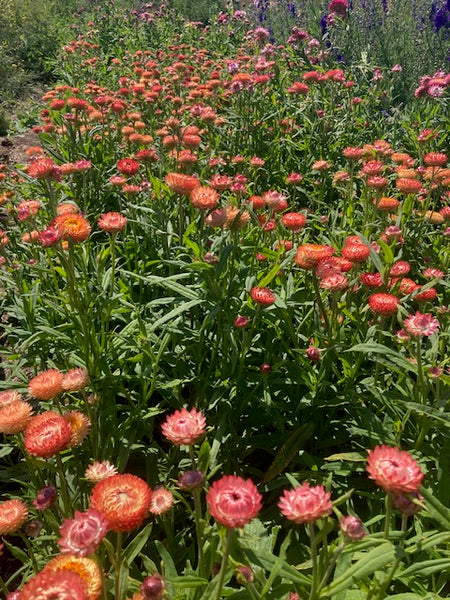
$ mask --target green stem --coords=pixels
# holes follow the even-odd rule
[[[216,595],[214,600],[220,600],[224,582],[226,572],[227,568],[228,558],[230,550],[233,531],[233,529],[231,528],[227,530],[227,535],[226,539],[224,552],[221,563],[220,572],[219,582]]]
[[[59,478],[60,487],[64,510],[64,516],[67,518],[71,512],[71,505],[68,492],[67,483],[65,477],[62,461],[59,453],[55,455],[56,466]]]
[[[120,593],[120,577],[121,573],[122,551],[122,532],[118,532],[117,535],[116,551],[115,564],[115,600],[121,600]]]
[[[313,523],[308,523],[308,531],[310,539],[311,550],[312,568],[312,580],[311,589],[309,597],[309,600],[314,600],[316,597],[316,592],[318,585],[318,570],[317,551],[314,532]]]
[[[326,584],[328,580],[337,561],[341,555],[346,545],[346,541],[344,541],[336,550],[329,563],[326,570],[324,575],[317,589],[318,595],[322,589]]]
[[[196,534],[198,561],[197,565],[200,578],[201,577],[205,577],[203,550],[203,537],[202,514],[200,494],[199,488],[192,490],[194,503],[194,515]],[[189,453],[191,460],[193,470],[196,470],[197,466],[194,455],[193,447],[189,445]]]
[[[312,276],[314,290],[316,297],[317,302],[319,306],[319,311],[323,319],[326,331],[330,342],[331,342],[331,338],[329,321],[323,301],[321,296],[318,279],[316,274],[313,269]]]
[[[19,533],[20,536],[24,542],[26,546],[33,566],[33,570],[36,575],[39,571],[39,570],[35,556],[32,546],[28,538],[25,534]]]
[[[389,539],[390,528],[392,511],[392,500],[390,494],[386,494],[385,501],[385,508],[386,512],[385,516],[384,537],[385,539]]]
[[[3,591],[5,598],[8,596],[8,589],[3,579],[0,574],[0,589]]]

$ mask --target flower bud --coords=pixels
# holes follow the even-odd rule
[[[54,485],[50,485],[42,488],[38,493],[36,499],[32,503],[34,507],[38,510],[45,510],[53,505],[57,497],[57,491]]]
[[[314,346],[309,346],[306,351],[307,358],[312,362],[315,363],[319,361],[320,359],[320,349]]]
[[[34,538],[38,536],[43,526],[42,522],[36,519],[34,519],[25,525],[24,530],[26,535],[30,538]]]
[[[205,477],[202,471],[189,470],[181,474],[178,482],[178,486],[183,490],[188,491],[193,490],[203,485]]]
[[[245,585],[254,581],[254,575],[252,570],[249,565],[241,565],[237,567],[236,578],[241,585]]]
[[[140,590],[145,600],[161,600],[165,589],[165,584],[163,578],[159,574],[155,574],[155,575],[147,577],[140,586]]]
[[[414,502],[414,498],[423,504],[424,499],[420,493],[415,491],[408,494],[392,494],[392,498],[394,506],[401,512],[406,515],[411,516],[421,511],[422,507]]]
[[[364,538],[367,534],[361,521],[357,516],[348,515],[340,520],[340,528],[345,537],[352,541],[358,541]]]

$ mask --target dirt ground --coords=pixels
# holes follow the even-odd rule
[[[4,137],[0,137],[0,163],[5,163],[10,166],[17,164],[23,164],[27,162],[27,158],[25,151],[28,147],[40,145],[39,138],[31,129],[23,133]]]

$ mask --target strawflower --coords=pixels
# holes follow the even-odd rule
[[[42,372],[30,380],[28,387],[28,391],[31,396],[40,400],[49,400],[54,398],[60,394],[63,390],[63,375],[58,369],[50,369]]]
[[[175,445],[191,445],[195,444],[197,440],[203,436],[205,432],[206,420],[201,411],[197,411],[194,407],[189,411],[184,408],[177,410],[174,414],[167,416],[166,420],[161,427],[163,435]]]
[[[58,542],[62,553],[67,553],[79,557],[84,557],[92,554],[96,551],[107,532],[108,528],[108,521],[102,513],[90,507],[86,512],[75,511],[75,515],[73,519],[66,519],[60,528],[61,537]]]
[[[434,334],[439,328],[439,321],[429,313],[423,314],[418,311],[416,311],[415,315],[411,315],[404,320],[403,323],[405,330],[411,335],[415,337],[430,336]]]
[[[207,494],[206,499],[211,516],[217,521],[228,528],[242,527],[256,517],[262,506],[262,497],[259,493],[255,484],[250,480],[245,480],[238,476],[230,475],[232,476],[224,476],[212,484]]]
[[[384,445],[380,445],[369,451],[367,469],[370,478],[387,492],[396,493],[405,493],[417,491],[422,481],[424,475],[419,465],[409,453],[401,450],[396,447],[391,447]]]
[[[42,572],[54,571],[72,572],[79,576],[86,585],[87,588],[88,600],[97,600],[100,598],[102,589],[102,578],[100,570],[95,560],[90,558],[78,557],[67,554],[57,556],[50,560],[44,568]]]
[[[83,580],[77,573],[67,570],[47,570],[39,573],[24,585],[18,596],[18,600],[90,600],[88,595],[87,586]]]
[[[0,503],[0,535],[4,535],[14,533],[24,524],[28,516],[28,507],[22,500],[16,499],[12,499]]]
[[[301,486],[297,486],[294,490],[285,490],[278,504],[278,506],[285,517],[297,524],[310,523],[331,513],[332,505],[330,498],[330,493],[325,492],[324,487],[320,485],[311,487],[306,481]]]
[[[69,425],[62,415],[52,411],[47,411],[32,418],[25,429],[24,440],[24,445],[27,452],[35,457],[48,458],[67,448],[70,442],[72,433]]]
[[[101,462],[95,461],[86,469],[84,476],[87,480],[93,483],[97,483],[117,474],[118,472],[117,468],[108,461],[105,460]]]

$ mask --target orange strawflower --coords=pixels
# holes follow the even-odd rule
[[[193,189],[200,186],[200,182],[196,177],[179,173],[168,173],[165,178],[166,185],[168,186],[170,190],[176,193],[183,195],[190,195]]]
[[[28,507],[22,500],[16,499],[12,499],[0,503],[0,535],[15,533],[25,522],[28,516]]]
[[[40,400],[49,400],[54,398],[60,394],[63,390],[63,375],[58,369],[50,369],[42,372],[30,380],[28,387],[28,391],[31,396]]]
[[[16,434],[24,431],[31,418],[33,410],[32,406],[28,403],[21,400],[17,400],[9,404],[0,408],[0,433],[7,434]]]
[[[59,215],[54,219],[53,223],[60,232],[62,240],[72,240],[75,244],[86,240],[89,235],[91,230],[91,226],[88,222],[81,214],[63,214]]]
[[[80,411],[72,411],[65,414],[64,418],[69,425],[71,429],[71,436],[69,444],[69,447],[77,446],[80,445],[89,434],[90,433],[91,423],[89,418],[85,414]]]
[[[60,554],[49,561],[42,572],[51,571],[60,571],[58,570],[73,572],[79,576],[86,586],[89,600],[98,600],[101,594],[101,574],[98,566],[95,561],[89,558],[72,556],[67,554]]]
[[[47,411],[32,418],[25,429],[24,444],[26,451],[32,455],[37,457],[48,458],[58,453],[68,447],[72,434],[72,430],[62,415],[52,411]]]

